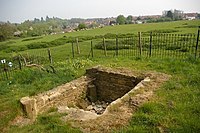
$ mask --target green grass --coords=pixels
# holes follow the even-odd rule
[[[172,79],[159,89],[153,99],[149,102],[143,105],[133,116],[129,126],[118,132],[146,132],[144,131],[153,132],[158,132],[160,129],[166,132],[196,132],[200,131],[199,119],[200,113],[200,103],[197,101],[200,97],[199,92],[200,94],[200,82],[198,82],[200,78],[198,72],[200,69],[199,62],[182,61],[178,61],[174,60],[163,61],[156,59],[152,63],[148,62],[146,65],[151,68],[155,70],[164,72],[172,75]]]
[[[151,102],[145,104],[134,114],[130,123],[126,128],[122,129],[117,132],[147,132],[145,131],[156,132],[161,128],[166,131],[171,132],[197,132],[200,128],[199,122],[200,110],[200,104],[198,101],[200,97],[200,81],[200,76],[198,73],[200,70],[200,61],[188,59],[179,61],[180,60],[168,59],[163,60],[154,58],[148,59],[122,58],[95,58],[91,60],[87,59],[80,59],[72,60],[70,59],[66,62],[61,62],[56,65],[57,74],[51,74],[37,70],[39,69],[26,69],[14,75],[16,80],[12,80],[12,84],[7,84],[7,82],[1,82],[2,88],[0,92],[1,113],[5,113],[1,118],[1,128],[8,126],[8,123],[18,115],[20,115],[22,110],[19,103],[19,99],[24,96],[36,94],[43,91],[48,90],[58,85],[78,77],[83,74],[86,68],[100,64],[104,66],[116,68],[117,67],[125,67],[134,70],[139,70],[144,71],[151,70],[166,73],[172,75],[172,78],[159,89],[154,96]],[[45,119],[50,119],[51,123],[45,124],[40,121],[41,117],[39,117],[37,122],[31,125],[20,128],[13,126],[7,127],[11,133],[20,129],[23,132],[43,132],[50,131],[51,132],[71,128],[60,121],[54,121],[55,116],[45,116]]]
[[[96,36],[103,35],[110,33],[115,34],[126,34],[130,33],[132,34],[136,34],[139,32],[150,33],[148,32],[155,31],[159,33],[162,32],[167,33],[186,34],[190,33],[197,34],[197,29],[200,24],[200,20],[196,20],[192,21],[179,21],[169,22],[157,23],[137,24],[123,25],[111,26],[107,26],[107,27],[90,30],[84,31],[75,32],[62,34],[52,35],[44,36],[36,38],[35,37],[31,38],[21,39],[14,40],[10,40],[5,42],[0,42],[0,45],[5,47],[5,45],[10,48],[6,51],[25,50],[27,49],[26,46],[31,44],[35,44],[43,42],[47,42],[47,43],[55,40],[64,36],[69,37],[88,36],[92,36],[92,37]],[[2,51],[0,51],[0,57],[1,57],[6,54],[10,55],[12,53],[6,53]]]
[[[0,84],[1,87],[0,92],[0,110],[1,114],[0,116],[1,120],[0,125],[0,130],[4,130],[2,129],[7,126],[9,122],[10,121],[18,115],[20,115],[22,111],[19,102],[20,98],[29,95],[29,96],[34,95],[40,92],[46,91],[61,84],[71,80],[75,78],[77,75],[76,69],[72,66],[73,65],[69,66],[65,64],[56,64],[55,66],[56,70],[56,74],[48,73],[36,68],[27,68],[21,71],[15,72],[11,79],[8,81],[1,81]]]
[[[45,132],[52,133],[80,133],[82,132],[78,129],[71,128],[69,124],[63,123],[60,119],[60,117],[63,115],[61,114],[55,114],[50,116],[46,115],[42,115],[38,117],[37,122],[36,121],[33,125],[20,128],[20,133],[25,133],[29,132],[34,133],[41,133]],[[16,132],[17,127],[12,127],[9,132]]]
[[[88,57],[90,50],[90,41],[85,41],[80,43],[81,55],[77,54],[75,48],[75,55],[76,59],[72,61],[71,46],[69,43],[51,48],[56,74],[48,73],[37,68],[27,68],[20,71],[16,71],[13,75],[10,81],[0,81],[0,132],[17,132],[62,132],[66,131],[78,132],[78,129],[73,129],[67,124],[62,122],[58,119],[59,115],[48,116],[44,115],[39,116],[37,121],[32,125],[23,127],[9,126],[10,122],[17,116],[22,114],[22,110],[19,101],[20,98],[24,96],[34,95],[51,89],[56,86],[72,80],[84,74],[86,68],[97,65],[101,65],[114,68],[119,67],[125,67],[134,70],[163,72],[172,75],[172,78],[158,90],[151,101],[145,104],[134,113],[130,124],[117,132],[158,132],[159,130],[163,130],[167,132],[198,132],[200,129],[199,121],[200,113],[200,105],[199,101],[200,97],[200,63],[199,59],[195,60],[193,57],[189,56],[185,59],[163,59],[152,57],[154,58],[139,58],[135,56],[129,58],[125,57],[113,57],[115,52],[111,50],[108,53],[108,57],[101,56],[104,54],[101,50],[95,49],[94,58],[86,59],[82,57]],[[32,43],[44,41],[49,42],[64,36],[88,36],[103,35],[107,33],[115,33],[119,34],[134,33],[136,34],[138,31],[147,32],[155,30],[164,31],[177,31],[174,33],[179,33],[183,34],[188,33],[195,33],[196,35],[197,30],[196,26],[200,25],[200,20],[194,21],[183,21],[134,25],[127,25],[108,27],[86,31],[55,35],[44,36],[39,38],[32,38],[12,40],[5,42],[1,42],[0,45],[4,44],[13,47],[24,46]],[[40,53],[47,57],[47,53],[46,49],[43,48],[39,49],[32,49],[20,52],[26,54],[27,52],[34,55]],[[19,53],[7,53],[0,51],[0,57],[16,56]],[[103,40],[94,40],[94,45]],[[119,52],[123,53],[123,49]]]

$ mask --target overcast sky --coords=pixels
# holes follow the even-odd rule
[[[51,17],[55,16],[56,17],[64,18],[68,19],[73,18],[86,18],[109,17],[115,17],[122,13],[125,16],[132,15],[136,16],[149,15],[156,15],[162,14],[163,9],[164,10],[177,9],[182,10],[185,12],[200,12],[200,0],[136,0],[81,0],[0,0],[0,21],[21,22],[28,20],[32,20],[35,18],[39,18],[48,16]]]

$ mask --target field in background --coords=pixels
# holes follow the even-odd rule
[[[171,22],[157,23],[137,24],[125,25],[109,26],[101,28],[91,30],[81,31],[69,33],[53,35],[44,36],[31,38],[19,39],[15,40],[11,40],[4,42],[0,42],[0,47],[1,45],[0,52],[0,57],[7,55],[11,55],[12,51],[15,51],[15,49],[20,50],[19,48],[20,46],[22,50],[26,50],[25,46],[30,44],[33,43],[46,42],[50,42],[63,37],[63,36],[68,37],[75,37],[86,36],[93,37],[108,34],[108,33],[115,34],[138,34],[138,32],[150,33],[151,31],[159,33],[166,33],[185,34],[197,34],[197,30],[199,25],[200,25],[200,20],[195,20],[193,21],[179,21]],[[11,48],[7,50],[9,52],[5,52],[3,47],[9,46]]]
[[[20,71],[18,70],[13,74],[11,79],[3,81],[0,81],[0,131],[6,132],[4,131],[14,132],[19,131],[23,133],[30,132],[34,133],[39,132],[79,132],[79,129],[72,129],[69,124],[61,122],[58,115],[47,116],[43,115],[39,116],[38,120],[32,125],[26,126],[21,128],[16,126],[11,126],[13,119],[23,114],[19,101],[22,96],[34,95],[47,90],[51,89],[56,86],[65,83],[83,75],[87,68],[97,65],[101,65],[114,68],[121,67],[125,67],[134,70],[163,72],[172,75],[172,78],[157,91],[152,100],[141,107],[134,113],[129,125],[117,130],[117,132],[157,132],[161,131],[166,132],[198,132],[200,129],[199,121],[200,113],[200,105],[199,101],[200,97],[200,74],[200,60],[189,56],[183,59],[173,59],[168,57],[163,59],[155,57],[154,58],[132,57],[115,57],[111,56],[100,58],[95,58],[99,55],[104,54],[104,50],[97,50],[97,55],[94,54],[94,58],[84,58],[89,55],[91,41],[86,41],[80,42],[81,53],[83,53],[85,57],[78,56],[78,54],[75,55],[76,58],[72,59],[72,51],[71,43],[66,43],[62,45],[51,47],[52,55],[54,62],[55,73],[44,71],[36,67],[26,67]],[[48,42],[65,37],[91,36],[104,35],[108,33],[122,34],[129,33],[137,34],[139,31],[149,33],[150,31],[165,32],[173,34],[186,34],[190,33],[197,34],[197,28],[200,24],[200,21],[176,21],[178,22],[173,22],[133,25],[126,25],[109,27],[105,27],[100,29],[55,35],[44,36],[35,39],[31,38],[27,39],[12,40],[5,42],[1,42],[0,45],[8,45],[12,47],[24,46],[35,42],[39,42],[43,41]],[[48,61],[48,56],[46,48],[40,48],[21,51],[19,53],[24,54],[40,55],[45,55]],[[0,57],[9,57],[18,55],[17,52],[6,52],[2,50],[0,53]],[[96,42],[101,41],[97,39]]]

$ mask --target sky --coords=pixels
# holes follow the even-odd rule
[[[5,21],[3,22],[9,21],[13,23],[20,23],[26,20],[32,20],[35,18],[42,18],[40,17],[46,18],[47,14],[50,17],[57,17],[65,19],[76,18],[97,18],[116,17],[121,14],[125,16],[131,15],[135,16],[150,15],[161,15],[163,10],[177,9],[186,12],[196,12],[200,13],[200,0],[136,0],[80,0],[0,0],[0,21]]]

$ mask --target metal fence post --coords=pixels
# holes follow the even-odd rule
[[[72,53],[73,59],[75,57],[74,52],[74,43],[72,41]]]
[[[80,54],[80,50],[78,38],[76,38],[76,43],[77,49],[77,53]]]
[[[198,50],[198,46],[200,33],[200,25],[199,27],[197,37],[195,50],[195,58],[197,58]]]
[[[119,53],[118,49],[119,50],[118,37],[117,35],[116,38],[116,56],[118,56],[118,51]]]
[[[103,38],[103,43],[104,51],[104,55],[107,56],[107,51],[106,47],[105,38]]]
[[[50,49],[48,49],[48,55],[50,63],[51,65],[53,63],[51,53]]]
[[[152,32],[150,32],[150,46],[149,53],[149,57],[151,57],[152,53]]]
[[[21,71],[22,68],[21,59],[19,54],[18,57],[19,68]]]
[[[141,36],[141,32],[138,32],[138,36],[139,42],[138,40],[139,46],[140,57],[141,55],[142,57],[142,49]]]
[[[94,57],[93,50],[93,42],[91,40],[91,49],[92,59]]]

